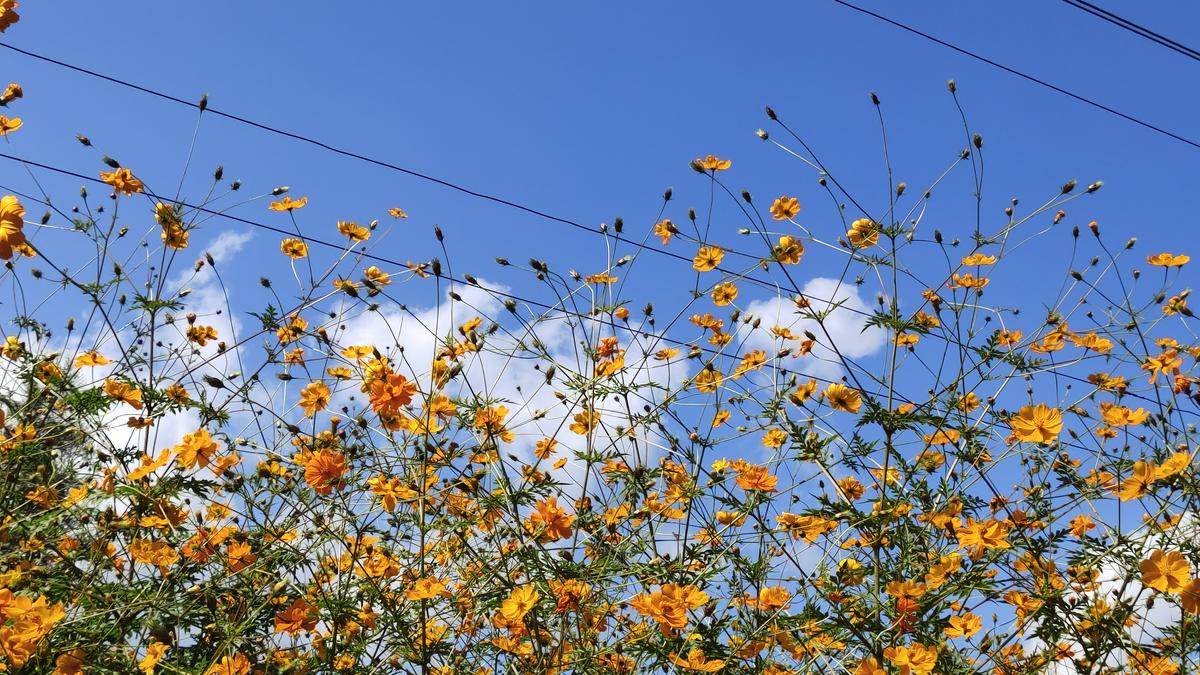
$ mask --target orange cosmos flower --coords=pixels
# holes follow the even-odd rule
[[[0,94],[0,105],[7,105],[15,100],[23,97],[23,89],[21,85],[17,83],[10,83]]]
[[[386,376],[373,380],[370,387],[370,401],[373,408],[377,413],[395,413],[402,407],[410,404],[417,389],[416,385],[402,375],[389,372]]]
[[[306,483],[320,495],[329,495],[334,488],[341,489],[342,485],[341,480],[347,469],[345,457],[342,453],[331,449],[325,448],[306,458],[304,475]]]
[[[216,662],[211,665],[204,675],[249,675],[251,667],[249,660],[240,652],[232,655],[223,656]]]
[[[763,466],[752,465],[747,467],[739,472],[737,479],[738,486],[747,491],[754,490],[765,492],[770,492],[775,491],[778,481],[778,477],[771,475],[768,468]]]
[[[15,0],[0,0],[0,33],[4,32],[10,27],[19,21],[19,14],[15,11],[18,4]]]
[[[547,543],[569,538],[572,533],[572,526],[576,517],[565,512],[558,504],[556,496],[551,496],[539,503],[536,510],[531,514],[526,529],[538,535],[538,543]]]
[[[287,608],[276,613],[274,632],[285,633],[292,635],[313,630],[318,622],[317,608],[300,598],[296,598]]]
[[[676,227],[670,219],[665,219],[655,224],[653,232],[656,236],[660,237],[661,241],[664,246],[668,244],[673,235],[678,231]]]
[[[80,354],[75,358],[74,363],[75,367],[92,367],[110,364],[111,360],[94,350]]]
[[[185,468],[206,467],[220,448],[206,429],[201,428],[189,434],[185,434],[180,444],[174,448],[175,455],[179,465]]]
[[[1153,385],[1160,374],[1171,376],[1178,374],[1183,361],[1175,349],[1169,349],[1161,354],[1153,357],[1149,357],[1140,367],[1149,373],[1149,383]]]
[[[670,661],[674,664],[685,670],[696,672],[713,673],[717,672],[723,669],[726,663],[724,660],[714,659],[710,660],[706,658],[702,649],[696,648],[692,648],[688,653],[686,658],[682,658],[677,654],[672,653],[669,656]]]
[[[308,246],[303,240],[295,238],[287,238],[282,241],[280,245],[281,252],[292,259],[302,259],[308,255]]]
[[[993,519],[982,521],[977,521],[972,518],[968,518],[967,522],[957,529],[956,534],[960,548],[970,549],[972,557],[979,557],[985,549],[1006,549],[1011,548],[1011,544],[1006,540],[1010,527],[1007,523]]]
[[[944,630],[945,635],[950,638],[961,637],[969,637],[979,632],[982,628],[982,622],[979,616],[969,612],[961,616],[954,616],[949,619],[949,624]]]

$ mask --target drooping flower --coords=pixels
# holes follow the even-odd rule
[[[852,413],[858,413],[861,407],[862,401],[861,394],[856,390],[840,383],[833,383],[826,388],[823,395],[830,406],[836,410]]]
[[[20,17],[16,11],[18,4],[16,0],[0,0],[0,33],[4,32],[18,21]]]
[[[368,240],[370,236],[370,230],[355,223],[350,221],[339,221],[337,224],[338,231],[353,242],[362,242]]]
[[[877,244],[879,239],[880,233],[879,225],[868,218],[861,218],[852,222],[851,226],[846,233],[846,237],[852,248],[858,249],[873,246]]]
[[[11,259],[14,250],[26,244],[26,240],[23,229],[25,208],[14,195],[5,195],[0,201],[0,259],[7,260]]]
[[[774,249],[775,258],[780,264],[791,265],[798,264],[801,260],[804,254],[805,250],[803,243],[798,239],[789,235],[782,235]]]
[[[663,219],[654,225],[653,231],[656,236],[660,237],[661,241],[664,246],[668,244],[673,235],[677,232],[677,228],[670,219]]]
[[[0,137],[6,136],[10,133],[19,129],[23,126],[23,120],[18,117],[9,118],[0,114]]]
[[[145,187],[143,182],[134,176],[128,168],[121,167],[111,172],[100,172],[100,179],[105,183],[109,185],[117,192],[129,196],[143,191]]]

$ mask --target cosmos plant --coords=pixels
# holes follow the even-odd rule
[[[729,186],[735,162],[708,154],[690,163],[695,195],[708,209],[686,209],[669,190],[657,215],[595,229],[604,261],[580,273],[547,261],[498,259],[495,273],[521,280],[522,293],[457,269],[450,238],[436,230],[440,258],[399,262],[374,245],[392,228],[410,227],[404,208],[331,222],[305,218],[309,200],[280,187],[249,198],[218,169],[196,202],[165,196],[170,178],[143,175],[79,141],[104,164],[71,207],[45,193],[6,193],[0,201],[0,281],[5,297],[1,381],[0,667],[14,673],[258,673],[848,673],[870,675],[1195,672],[1200,654],[1195,423],[1200,387],[1192,372],[1200,352],[1186,290],[1178,287],[1187,254],[1139,251],[1134,239],[1108,237],[1086,205],[1102,184],[1056,186],[1031,208],[1017,201],[988,214],[982,184],[983,141],[968,126],[946,169],[917,190],[891,178],[881,207],[850,193],[770,108],[763,142],[814,175],[810,185],[765,201]],[[221,255],[195,244],[214,233],[233,200],[252,225],[267,224],[281,275],[264,276],[255,292],[230,292]],[[965,173],[974,193],[941,231],[925,223],[936,188]],[[1038,244],[1061,249],[1063,277],[1010,293]],[[630,280],[652,261],[684,291],[649,303]],[[804,285],[816,253],[840,268],[838,277]],[[19,148],[22,119],[0,115],[0,133]],[[0,0],[0,30],[16,23],[15,1]],[[10,84],[0,102],[17,109],[24,89]],[[806,217],[806,203],[829,202],[826,215]]]

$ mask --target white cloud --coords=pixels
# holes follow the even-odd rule
[[[688,364],[683,358],[664,363],[652,359],[654,352],[669,345],[655,338],[636,334],[627,329],[551,311],[521,322],[507,321],[501,293],[508,293],[507,287],[481,280],[479,286],[456,286],[452,289],[462,300],[447,299],[434,307],[404,309],[394,305],[351,318],[337,341],[343,345],[367,344],[376,346],[395,360],[398,370],[410,378],[424,380],[442,339],[455,333],[456,327],[477,316],[485,317],[484,330],[492,317],[501,321],[504,327],[489,336],[483,350],[464,359],[464,369],[450,394],[461,397],[477,396],[503,402],[509,409],[507,425],[517,436],[502,452],[516,454],[522,462],[533,463],[533,444],[548,436],[560,442],[559,454],[539,467],[548,471],[555,458],[566,457],[569,463],[552,475],[573,485],[565,492],[577,495],[586,475],[586,463],[573,458],[572,450],[584,450],[584,438],[567,430],[573,416],[583,409],[562,384],[573,374],[591,375],[594,365],[580,343],[595,345],[601,337],[616,335],[625,351],[626,370],[616,377],[635,389],[626,400],[615,401],[612,397],[597,402],[595,409],[610,420],[593,441],[599,450],[618,450],[630,464],[651,462],[659,452],[657,436],[640,429],[638,439],[610,438],[613,418],[627,418],[626,405],[636,413],[661,403],[663,391],[677,387],[688,374]],[[553,383],[547,383],[546,372],[552,362],[557,370]],[[537,342],[546,356],[535,356],[532,346]],[[568,393],[566,401],[558,399],[556,392]]]
[[[847,359],[857,359],[876,353],[885,344],[886,332],[878,327],[867,327],[865,321],[872,310],[859,294],[856,286],[831,278],[817,277],[808,281],[801,290],[802,295],[809,300],[811,312],[817,315],[827,313],[820,322],[802,317],[793,300],[785,296],[753,301],[745,307],[745,313],[762,320],[757,330],[744,323],[739,326],[739,337],[745,340],[746,349],[762,349],[770,353],[777,348],[778,343],[769,330],[776,325],[790,329],[793,334],[802,336],[806,330],[817,337],[817,344],[810,355],[798,358],[785,364],[788,369],[811,376],[834,379],[844,372],[838,354]]]

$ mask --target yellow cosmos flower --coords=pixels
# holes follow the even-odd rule
[[[792,218],[798,214],[801,210],[801,206],[797,198],[786,196],[781,196],[776,198],[770,207],[770,212],[774,220],[787,220]]]
[[[270,203],[268,208],[273,211],[282,212],[288,212],[299,209],[304,208],[309,201],[307,196],[294,200],[289,196],[284,195],[280,200]]]
[[[75,358],[74,363],[75,367],[79,368],[84,367],[92,367],[110,364],[113,361],[93,350],[79,355]]]
[[[281,252],[293,260],[305,258],[308,254],[308,247],[306,242],[300,239],[294,238],[287,238],[282,241],[280,245]]]
[[[1061,411],[1040,403],[1035,406],[1024,406],[1010,420],[1013,436],[1018,440],[1026,442],[1047,443],[1053,442],[1061,432],[1063,424]]]
[[[20,129],[23,125],[23,120],[17,117],[9,118],[0,114],[0,136],[5,136],[14,131]]]
[[[513,589],[510,594],[501,604],[498,613],[507,621],[512,624],[521,623],[526,615],[536,606],[541,595],[531,583]]]
[[[23,227],[25,211],[24,207],[15,196],[5,195],[0,201],[0,259],[7,260],[12,258],[13,251],[26,243]]]
[[[331,393],[327,385],[322,382],[316,381],[307,385],[301,390],[300,399],[300,404],[304,411],[307,417],[312,417],[318,412],[325,409],[329,405],[331,398]]]
[[[362,242],[368,240],[370,236],[370,230],[351,221],[339,221],[337,224],[338,231],[353,242]]]
[[[830,406],[836,410],[852,413],[858,413],[861,407],[862,401],[861,394],[856,390],[839,383],[835,383],[828,386],[823,393],[823,395]]]
[[[998,261],[996,257],[977,252],[965,257],[961,261],[962,265],[967,266],[974,266],[991,265]]]
[[[715,246],[703,246],[698,251],[693,261],[693,269],[698,272],[708,272],[718,267],[722,262],[724,255],[723,249]]]
[[[714,304],[718,306],[726,306],[730,304],[737,298],[738,292],[737,286],[730,282],[723,282],[713,287],[711,295]]]
[[[714,172],[728,170],[731,166],[731,160],[721,159],[709,153],[706,157],[695,160],[695,163],[701,168],[705,170]]]
[[[708,673],[714,673],[723,669],[726,661],[717,659],[707,659],[702,649],[694,648],[690,650],[685,658],[673,653],[669,657],[670,661],[681,668],[688,671]]]
[[[676,227],[670,219],[665,219],[655,224],[653,229],[654,235],[660,237],[662,244],[667,245],[674,234],[678,231]]]
[[[803,243],[798,239],[789,235],[782,235],[773,250],[775,258],[779,263],[790,265],[798,264],[801,260],[804,254],[805,250]]]
[[[1174,254],[1165,252],[1149,256],[1145,259],[1150,265],[1163,267],[1180,266],[1187,264],[1190,260],[1190,256],[1183,254]]]
[[[868,218],[861,218],[852,222],[851,226],[847,232],[846,237],[852,248],[858,249],[873,246],[877,244],[880,236],[880,229],[879,224]]]
[[[110,186],[117,192],[129,196],[143,191],[145,186],[143,182],[134,176],[128,168],[121,167],[111,172],[101,172],[99,176],[102,181]]]

